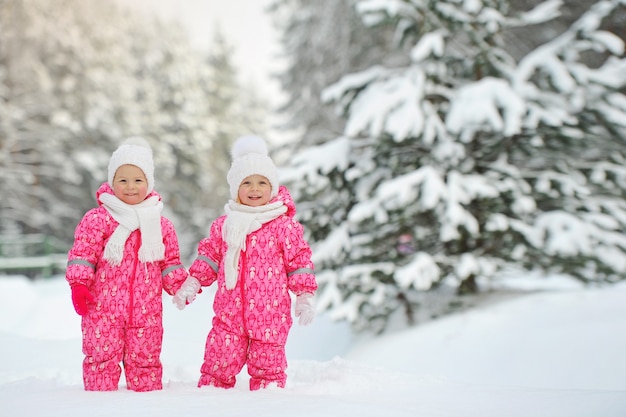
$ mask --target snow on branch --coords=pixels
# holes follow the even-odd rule
[[[626,59],[620,59],[616,57],[609,57],[602,67],[595,69],[591,69],[587,67],[576,67],[574,73],[576,74],[577,78],[584,82],[591,82],[618,90],[626,86]],[[614,97],[625,97],[621,94],[615,94]]]
[[[363,87],[374,80],[383,77],[389,71],[381,65],[375,65],[363,71],[342,77],[340,80],[322,91],[322,101],[325,102],[332,102],[330,101],[340,102],[341,98],[351,90],[356,90]]]
[[[440,30],[424,34],[410,52],[410,57],[413,62],[419,62],[431,57],[440,57],[443,55],[445,46],[444,32]]]
[[[338,101],[338,106],[348,113],[348,119],[345,129],[345,135],[353,137],[363,133],[376,138],[385,132],[399,142],[408,137],[418,136],[423,130],[426,116],[421,105],[424,101],[424,93],[426,81],[426,76],[419,67],[413,66],[402,72],[391,70],[386,70],[379,66],[375,66],[365,71],[345,77],[325,90],[322,95],[324,101]]]
[[[452,99],[449,113],[446,118],[446,125],[451,132],[459,134],[464,142],[470,142],[477,131],[488,130],[501,133],[505,136],[511,136],[520,132],[526,110],[526,103],[519,95],[505,80],[488,77],[460,88]]]
[[[357,2],[356,7],[357,12],[362,15],[363,23],[369,26],[374,26],[382,22],[389,17],[395,17],[404,18],[412,20],[417,20],[419,16],[413,5],[407,4],[407,2],[399,0],[366,0]]]
[[[563,4],[563,0],[551,0],[539,4],[533,9],[521,15],[519,19],[521,25],[525,26],[528,25],[539,24],[556,18],[561,16],[560,9]]]
[[[446,185],[439,172],[436,168],[429,166],[423,166],[417,170],[385,182],[379,186],[374,196],[369,200],[361,201],[353,207],[348,216],[349,222],[358,223],[369,218],[374,218],[383,222],[387,220],[383,213],[387,210],[392,210],[404,207],[410,204],[416,204],[424,211],[432,209],[438,205],[441,200],[446,200]]]
[[[317,245],[314,247],[313,254],[313,261],[316,265],[321,264],[326,260],[332,260],[336,258],[338,254],[345,252],[349,252],[351,247],[347,222],[334,228],[329,235],[323,242],[323,244]]]
[[[413,258],[409,264],[396,268],[394,275],[395,280],[401,288],[407,289],[412,286],[416,289],[425,291],[431,288],[433,283],[438,282],[440,278],[441,270],[431,255],[424,252],[418,252]]]
[[[600,51],[601,52],[606,50],[607,51],[614,55],[619,56],[623,55],[624,51],[624,43],[622,39],[616,35],[610,32],[604,31],[595,31],[588,35],[589,39],[593,41],[593,42]]]
[[[614,55],[621,56],[624,51],[624,43],[618,36],[599,29],[603,20],[607,16],[615,9],[623,6],[623,0],[609,0],[596,3],[566,31],[549,42],[537,48],[521,60],[514,76],[514,85],[519,89],[537,72],[542,71],[548,74],[550,80],[557,90],[563,93],[572,93],[578,84],[569,71],[581,70],[579,65],[568,66],[569,61],[577,59],[579,53],[584,50],[594,50],[598,52],[608,52]],[[615,83],[615,76],[624,82],[624,71],[618,71],[604,83]],[[609,67],[614,72],[614,60]],[[582,79],[578,83],[586,81]]]
[[[321,145],[305,149],[292,157],[290,166],[282,168],[280,172],[282,181],[287,182],[300,181],[305,177],[317,189],[323,188],[328,182],[326,175],[334,170],[345,171],[349,165],[350,145],[350,139],[345,137],[341,137],[325,143]]]

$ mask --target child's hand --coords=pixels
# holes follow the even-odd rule
[[[71,286],[72,298],[73,305],[77,314],[83,316],[88,312],[89,308],[89,304],[94,302],[94,299],[92,295],[84,284],[76,284]]]
[[[298,323],[305,326],[310,324],[314,320],[315,312],[313,306],[313,294],[309,293],[304,293],[296,297],[295,312],[295,316],[300,318],[299,319]]]
[[[201,287],[200,283],[195,277],[189,276],[176,293],[173,298],[173,303],[176,305],[178,309],[183,310],[187,304],[189,304],[195,300],[197,294],[201,292]]]

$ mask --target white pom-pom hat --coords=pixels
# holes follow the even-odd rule
[[[132,137],[125,140],[113,153],[110,159],[108,167],[108,183],[112,188],[115,174],[119,167],[127,164],[134,165],[141,169],[146,177],[148,185],[148,194],[154,190],[154,167],[152,150],[148,142],[143,137]]]
[[[279,186],[278,171],[272,160],[269,156],[266,142],[262,138],[255,136],[243,136],[236,140],[231,150],[232,164],[227,176],[227,180],[230,188],[231,200],[237,200],[239,187],[244,179],[252,175],[261,175],[267,178],[271,185],[271,199],[277,195]]]

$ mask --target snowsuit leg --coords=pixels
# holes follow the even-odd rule
[[[245,364],[248,344],[248,338],[242,335],[231,332],[224,326],[219,324],[218,320],[214,320],[212,328],[207,338],[205,349],[204,361],[201,370],[201,376],[197,386],[210,385],[223,388],[231,388],[235,386],[236,380],[236,376],[241,370]]]
[[[127,385],[128,389],[142,392],[162,389],[162,365],[160,359],[163,335],[163,329],[161,325],[153,325],[155,326],[140,327],[136,328],[130,327],[126,329],[126,346],[124,358],[124,367]]]
[[[256,390],[266,387],[271,384],[275,384],[281,388],[285,387],[287,376],[285,372],[287,367],[287,363],[285,349],[285,345],[269,343],[256,340],[252,340],[250,344],[247,364],[248,372],[251,377],[250,382],[250,390]]]
[[[83,341],[82,346],[85,357],[83,363],[83,375],[84,387],[86,391],[110,391],[117,390],[121,372],[120,362],[122,361],[124,348],[123,337],[123,329],[112,324],[105,318],[97,318],[84,316],[81,324],[83,336]]]

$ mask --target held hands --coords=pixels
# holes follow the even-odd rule
[[[304,326],[308,325],[313,321],[315,314],[313,303],[313,294],[309,293],[304,293],[296,297],[295,310],[295,316],[299,318],[298,324]]]
[[[76,284],[71,286],[71,290],[72,302],[76,312],[82,316],[88,312],[90,303],[94,303],[94,299],[92,295],[84,284]]]
[[[179,310],[183,310],[187,304],[189,304],[195,300],[197,294],[201,292],[201,286],[199,281],[195,277],[189,276],[178,291],[177,291],[172,300]]]

